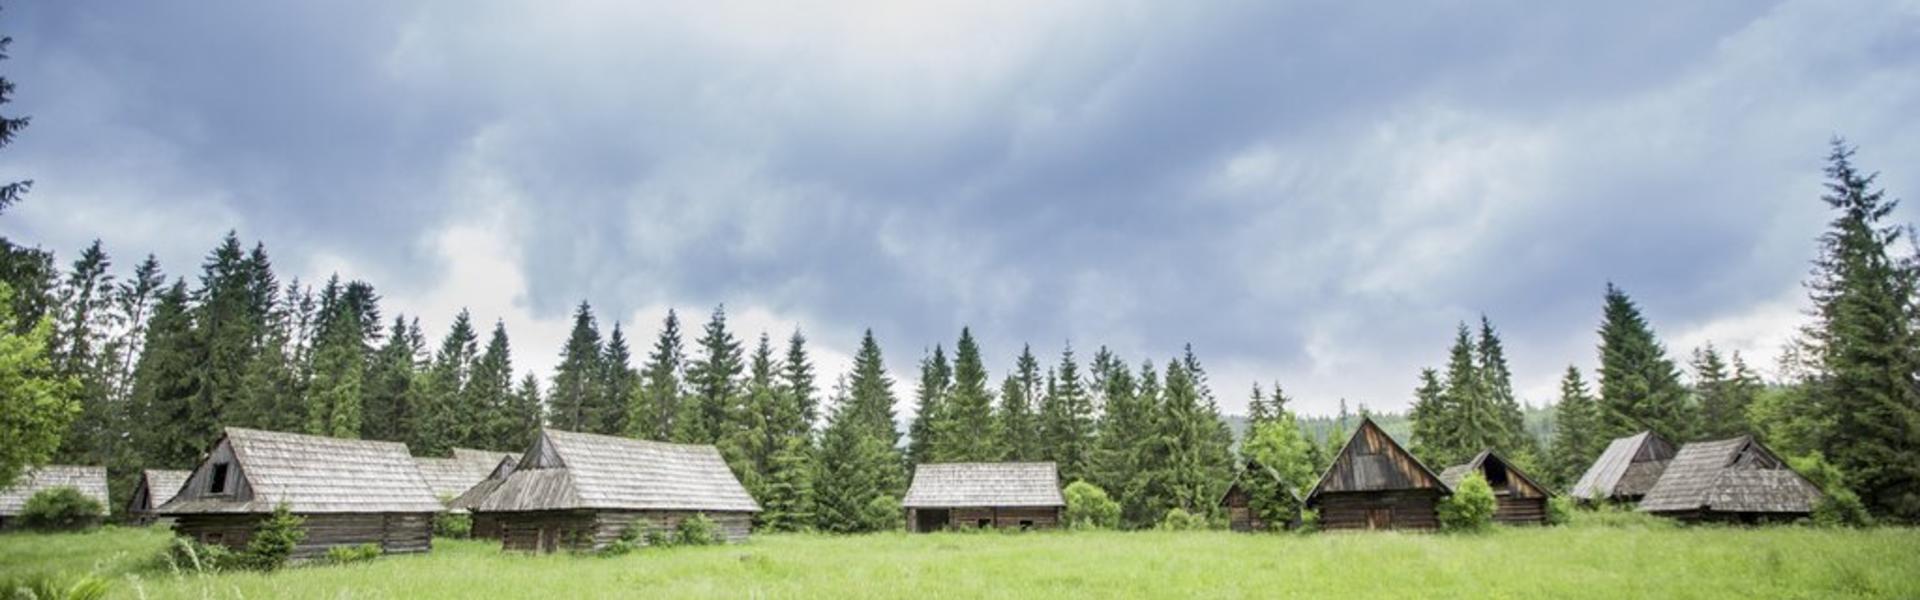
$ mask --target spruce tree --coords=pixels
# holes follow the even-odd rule
[[[1752,433],[1746,417],[1747,410],[1757,391],[1751,373],[1745,372],[1744,363],[1737,373],[1710,342],[1694,351],[1690,365],[1694,373],[1692,391],[1700,416],[1696,429],[1701,439],[1722,439]]]
[[[602,356],[601,338],[589,304],[582,300],[575,311],[572,329],[561,353],[561,360],[556,370],[550,396],[551,411],[549,417],[551,424],[561,430],[606,434],[593,419],[598,414],[595,403],[603,396],[598,387]],[[698,440],[683,440],[711,443],[711,438],[703,437]]]
[[[342,296],[341,301],[322,310],[326,315],[323,319],[314,355],[313,378],[307,410],[306,431],[310,434],[344,438],[358,438],[361,432],[363,389],[367,361],[364,343],[363,321],[359,309]]]
[[[956,345],[952,391],[943,408],[943,418],[936,423],[934,434],[939,443],[934,450],[936,460],[943,462],[983,462],[1001,460],[1007,452],[996,433],[997,425],[993,409],[993,398],[987,387],[989,379],[979,346],[968,328],[964,328]]]
[[[415,346],[416,340],[411,334],[405,316],[397,316],[389,328],[384,344],[374,353],[367,373],[363,406],[366,418],[363,424],[362,438],[405,442],[415,438],[424,390],[422,375],[415,371],[421,349]]]
[[[1103,409],[1099,423],[1089,480],[1117,498],[1125,498],[1128,484],[1134,472],[1136,443],[1144,437],[1152,413],[1150,400],[1144,401],[1138,393],[1135,380],[1124,361],[1104,346],[1095,353],[1090,369],[1092,377],[1092,391],[1099,396]]]
[[[908,462],[914,465],[940,461],[935,458],[936,435],[935,431],[945,414],[946,399],[952,390],[952,369],[941,346],[936,345],[931,352],[921,360],[919,382],[915,392],[916,396],[915,416],[909,426],[907,456]]]
[[[688,392],[676,423],[676,440],[687,443],[714,443],[734,435],[744,428],[741,422],[744,397],[741,379],[743,368],[741,345],[727,329],[724,310],[722,306],[716,308],[697,343],[702,353],[687,365],[686,374]]]
[[[868,508],[879,498],[896,498],[904,492],[906,475],[902,455],[897,448],[899,433],[894,424],[892,382],[885,369],[879,348],[869,329],[863,337],[851,377],[838,386],[835,405],[823,435],[821,454],[821,475],[816,484],[819,529],[837,532],[872,531],[887,528],[891,523],[881,521]],[[886,519],[897,520],[899,515],[891,515]]]
[[[1415,391],[1415,401],[1409,412],[1411,427],[1410,451],[1422,461],[1428,464],[1448,464],[1441,461],[1451,437],[1447,428],[1448,406],[1446,388],[1440,380],[1439,374],[1434,369],[1426,368],[1421,371],[1418,386]]]
[[[814,474],[817,468],[813,456],[813,449],[804,436],[791,435],[783,438],[780,448],[772,455],[769,474],[762,501],[764,511],[759,517],[763,528],[775,532],[795,532],[812,530],[815,522]]]
[[[1504,353],[1504,346],[1488,317],[1482,315],[1477,347],[1477,369],[1483,381],[1481,391],[1484,395],[1480,402],[1488,413],[1490,422],[1497,426],[1480,448],[1469,448],[1469,457],[1484,449],[1493,449],[1509,460],[1527,469],[1536,465],[1539,452],[1538,443],[1526,430],[1524,413],[1512,389],[1511,372]]]
[[[1096,417],[1092,401],[1085,388],[1070,345],[1063,352],[1060,364],[1055,373],[1055,379],[1042,409],[1043,457],[1055,462],[1063,481],[1074,481],[1086,478],[1090,475],[1096,422]],[[1226,445],[1231,446],[1231,432],[1226,435]],[[1223,428],[1225,422],[1216,418]],[[1217,405],[1212,411],[1218,416]]]
[[[1274,416],[1258,381],[1252,384],[1248,405],[1247,424],[1249,431],[1271,420]]]
[[[1232,462],[1225,446],[1218,446],[1213,438],[1220,421],[1208,412],[1201,382],[1189,368],[1187,360],[1175,360],[1167,364],[1165,382],[1155,419],[1155,431],[1146,441],[1142,455],[1146,480],[1143,491],[1145,504],[1155,520],[1172,509],[1180,509],[1189,513],[1204,514],[1213,509],[1228,472],[1224,469]]]
[[[1551,450],[1551,469],[1548,473],[1553,485],[1564,488],[1571,486],[1588,467],[1609,440],[1598,435],[1598,410],[1596,402],[1577,368],[1569,365],[1560,385],[1560,398],[1554,409],[1554,435]]]
[[[150,253],[134,270],[133,275],[119,286],[115,295],[115,307],[126,327],[120,331],[116,345],[121,349],[118,354],[120,361],[113,378],[113,398],[122,404],[130,402],[134,366],[144,349],[145,333],[154,305],[166,282],[156,258]]]
[[[199,392],[198,354],[187,288],[184,281],[177,280],[159,295],[147,328],[144,349],[135,369],[131,411],[140,426],[132,429],[132,439],[149,466],[160,468],[188,468],[210,440],[197,437],[200,428],[194,420],[193,403]]]
[[[421,409],[416,419],[418,425],[407,442],[411,451],[423,456],[446,456],[455,445],[466,439],[471,426],[471,415],[463,413],[466,387],[477,359],[477,335],[472,325],[470,313],[463,308],[455,317],[427,371]]]
[[[244,378],[265,328],[266,308],[255,303],[255,278],[259,272],[241,245],[236,233],[230,231],[204,262],[200,286],[194,293],[195,371],[198,379],[191,417],[182,433],[200,445],[214,440],[230,408],[244,400]]]
[[[806,338],[797,328],[789,338],[785,357],[781,364],[781,380],[780,387],[787,403],[796,419],[788,420],[782,430],[789,436],[811,436],[817,419],[817,407],[815,377],[813,366],[806,349]]]
[[[1601,438],[1610,439],[1626,436],[1649,429],[1670,440],[1681,442],[1692,440],[1695,419],[1676,367],[1633,301],[1620,289],[1609,283],[1606,289],[1604,317],[1600,332],[1599,406]]]
[[[546,425],[546,413],[538,378],[533,372],[527,372],[523,378],[513,398],[514,414],[519,425],[514,436],[503,441],[506,449],[523,449],[532,444],[540,429]]]
[[[1038,363],[1029,346],[1024,346],[1012,372],[1004,379],[1001,387],[998,432],[1005,459],[1011,461],[1034,461],[1043,459],[1044,451],[1040,437],[1041,425],[1036,410],[1041,383]]]
[[[1851,161],[1855,150],[1836,138],[1831,144],[1824,201],[1836,213],[1819,241],[1821,250],[1810,284],[1816,320],[1806,329],[1804,344],[1817,369],[1807,400],[1820,406],[1814,412],[1834,419],[1822,442],[1824,453],[1848,478],[1867,506],[1877,514],[1908,522],[1920,521],[1920,446],[1920,393],[1915,384],[1920,358],[1914,334],[1915,266],[1895,260],[1888,249],[1898,241],[1901,228],[1884,222],[1898,204],[1873,187],[1877,174],[1861,173]]]
[[[70,464],[107,465],[115,476],[123,473],[122,464],[132,457],[122,442],[125,425],[124,408],[112,395],[112,371],[119,361],[117,348],[111,342],[110,331],[121,326],[113,309],[113,277],[108,271],[112,263],[97,240],[74,261],[67,277],[60,285],[48,355],[54,375],[77,383],[74,398],[82,410],[62,439],[58,460]]]
[[[679,411],[683,392],[681,372],[684,354],[677,315],[671,308],[665,319],[660,333],[642,371],[642,380],[630,402],[628,421],[628,435],[639,439],[664,440],[672,438],[675,417]]]
[[[494,450],[513,449],[524,435],[525,421],[520,409],[515,406],[515,385],[509,336],[502,321],[496,321],[485,347],[474,363],[469,379],[461,394],[468,399],[462,404],[473,412],[468,415],[470,422],[466,432],[456,445]]]
[[[599,414],[597,420],[603,422],[603,432],[618,433],[629,431],[628,420],[631,416],[631,405],[640,386],[640,376],[632,365],[632,352],[620,325],[616,323],[608,337],[602,360],[601,380],[598,386],[604,396],[596,404]]]

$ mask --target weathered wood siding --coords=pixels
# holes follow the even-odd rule
[[[1503,496],[1497,499],[1497,505],[1494,517],[1497,522],[1513,525],[1530,525],[1545,524],[1547,520],[1546,507],[1547,499],[1543,497]]]
[[[502,539],[503,523],[496,513],[475,513],[470,515],[472,520],[471,537],[478,539],[498,540]]]
[[[1237,484],[1230,488],[1223,500],[1222,504],[1226,509],[1229,519],[1230,530],[1238,532],[1262,531],[1267,529],[1267,525],[1251,507],[1251,495]]]
[[[1436,508],[1440,495],[1438,490],[1416,489],[1412,490],[1369,492],[1342,492],[1321,494],[1317,499],[1321,528],[1329,530],[1403,529],[1429,530],[1438,528]]]
[[[480,537],[478,527],[482,518],[496,522],[503,549],[524,551],[591,550],[602,548],[618,539],[631,524],[642,522],[645,531],[672,534],[683,520],[697,514],[704,514],[716,524],[721,537],[725,542],[736,543],[748,539],[751,527],[751,514],[741,512],[638,511],[536,511],[505,513],[476,513],[476,537]]]
[[[426,552],[431,549],[432,513],[344,513],[299,515],[305,518],[306,539],[293,551],[293,559],[310,559],[323,557],[331,547],[376,544],[387,554]],[[216,514],[195,514],[179,516],[173,526],[177,533],[207,544],[219,544],[239,550],[244,548],[251,538],[253,530],[267,515],[249,514],[226,515]]]
[[[1002,529],[1053,529],[1059,526],[1061,509],[1057,507],[972,507],[949,509],[949,527],[953,529],[973,529],[982,528],[983,523],[988,527]]]
[[[1323,493],[1438,488],[1441,483],[1381,429],[1368,421],[1363,423],[1331,466],[1319,490]]]
[[[213,450],[207,459],[202,461],[195,469],[183,489],[176,495],[175,499],[219,498],[239,502],[250,501],[253,497],[253,492],[245,477],[242,476],[242,466],[235,458],[230,441],[223,440]],[[218,462],[227,464],[226,483],[223,493],[217,494],[209,493],[213,468]]]

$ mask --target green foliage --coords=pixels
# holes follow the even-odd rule
[[[1827,527],[1864,527],[1873,524],[1873,519],[1858,496],[1847,484],[1847,478],[1840,468],[1826,460],[1822,454],[1815,452],[1807,455],[1787,458],[1789,466],[1796,472],[1805,477],[1823,492],[1824,496],[1815,504],[1811,517],[1815,524]]]
[[[471,514],[447,512],[435,513],[433,520],[433,535],[438,538],[463,539],[471,537],[473,522]]]
[[[1203,514],[1190,513],[1184,509],[1176,507],[1168,511],[1158,525],[1159,529],[1165,531],[1195,531],[1208,529],[1210,525],[1208,518]]]
[[[896,531],[904,528],[904,513],[899,499],[893,496],[880,496],[872,499],[867,503],[862,512],[861,519],[868,531]]]
[[[1438,515],[1442,529],[1446,531],[1468,533],[1484,531],[1491,527],[1497,502],[1492,490],[1482,474],[1476,472],[1467,474],[1455,487],[1452,494],[1441,501],[1438,507]]]
[[[0,579],[0,600],[103,600],[111,590],[110,582],[106,579],[91,575],[81,575],[67,582],[64,578],[50,575]]]
[[[611,421],[607,415],[613,408],[602,404],[608,400],[600,386],[603,356],[602,339],[590,305],[583,300],[576,308],[569,336],[562,348],[560,361],[556,367],[549,399],[549,424],[557,429],[595,433],[614,433],[606,427]],[[711,443],[715,440],[709,427],[702,426],[698,431],[688,431],[689,437],[675,438],[680,441]],[[625,410],[627,405],[623,400],[618,409]]]
[[[1599,439],[1613,439],[1649,429],[1674,442],[1691,441],[1697,420],[1676,367],[1639,309],[1623,290],[1609,283],[1606,288],[1600,346],[1601,364],[1599,371]]]
[[[1738,352],[1733,353],[1729,363],[1711,343],[1695,351],[1690,365],[1694,372],[1693,391],[1699,412],[1698,434],[1701,439],[1721,439],[1751,433],[1753,428],[1748,421],[1749,408],[1764,386],[1757,375],[1750,370]]]
[[[292,514],[288,506],[284,503],[277,506],[272,513],[255,527],[244,552],[243,560],[248,568],[261,571],[272,571],[284,566],[290,557],[294,548],[307,538],[304,527],[305,519]]]
[[[880,497],[896,501],[904,491],[906,480],[903,458],[898,449],[899,433],[894,427],[892,380],[886,371],[879,347],[869,330],[864,336],[854,361],[853,374],[837,387],[834,408],[822,437],[820,476],[816,480],[818,527],[825,531],[840,533],[875,531],[900,527],[902,518],[898,511],[883,516],[872,508]]]
[[[1145,478],[1141,489],[1148,509],[1157,512],[1177,508],[1189,513],[1207,511],[1217,502],[1231,475],[1231,434],[1219,416],[1217,407],[1205,385],[1205,375],[1189,351],[1182,359],[1169,363],[1155,421],[1156,431],[1141,442],[1140,454]]]
[[[1041,460],[1045,453],[1041,439],[1042,429],[1037,404],[1042,401],[1041,375],[1038,362],[1028,346],[1023,346],[1021,354],[1016,358],[1015,367],[1002,381],[1000,394],[1001,400],[997,424],[1006,461],[1030,461]]]
[[[1086,477],[1090,473],[1096,422],[1092,399],[1082,380],[1072,347],[1064,349],[1058,368],[1050,375],[1045,397],[1041,403],[1041,426],[1044,457],[1056,463],[1063,480],[1076,480]]]
[[[814,476],[817,469],[814,459],[814,451],[805,435],[790,435],[771,459],[771,471],[762,500],[764,511],[759,515],[762,528],[773,532],[789,532],[813,530],[816,514],[815,507]]]
[[[1537,441],[1527,430],[1524,415],[1512,389],[1511,375],[1502,343],[1488,318],[1483,315],[1477,337],[1465,323],[1459,324],[1443,382],[1432,369],[1422,372],[1410,416],[1413,421],[1411,446],[1417,457],[1430,464],[1448,465],[1463,462],[1483,450],[1492,449],[1517,461],[1530,462],[1538,452]]]
[[[724,541],[718,526],[714,521],[703,514],[695,514],[680,521],[675,531],[674,538],[676,545],[691,546],[718,545]]]
[[[1076,481],[1065,487],[1064,492],[1066,507],[1064,517],[1068,528],[1077,530],[1092,529],[1110,529],[1119,526],[1120,505],[1115,501],[1101,488],[1085,481]]]
[[[53,331],[53,321],[45,317],[30,325],[16,322],[14,292],[6,283],[0,283],[0,441],[0,486],[11,485],[29,465],[43,464],[52,457],[69,425],[81,413],[81,407],[72,399],[77,390],[77,382],[54,372],[46,350]]]
[[[1550,496],[1546,506],[1546,517],[1549,525],[1565,525],[1571,522],[1578,507],[1572,497],[1561,495]]]
[[[168,544],[157,562],[162,567],[176,573],[203,574],[245,568],[246,564],[242,556],[221,545],[207,545],[186,537],[174,537]]]
[[[906,455],[909,463],[918,464],[936,462],[934,449],[944,444],[942,428],[950,432],[952,428],[944,423],[947,414],[946,399],[952,392],[952,369],[941,346],[936,345],[930,354],[922,359],[919,366],[920,378],[915,392],[916,402],[914,420],[910,423],[908,433],[909,441]]]
[[[940,407],[939,418],[933,425],[934,447],[930,449],[930,459],[941,462],[974,462],[1000,460],[1006,451],[999,442],[993,410],[993,398],[988,389],[988,374],[983,362],[980,349],[969,329],[964,328],[956,345],[952,374],[952,387]]]
[[[1560,398],[1554,408],[1554,432],[1549,459],[1550,468],[1547,472],[1550,485],[1564,488],[1572,485],[1604,448],[1603,444],[1611,441],[1598,435],[1599,419],[1597,402],[1590,392],[1578,369],[1570,365],[1561,381]]]
[[[326,560],[327,564],[342,565],[371,561],[382,555],[382,549],[378,544],[369,543],[351,546],[335,546],[328,549]]]
[[[640,538],[647,547],[660,548],[669,548],[675,546],[678,542],[673,531],[661,529],[646,529]],[[638,525],[629,527],[629,531],[634,529]],[[627,539],[625,535],[621,539]]]
[[[84,529],[96,526],[106,514],[105,508],[97,501],[70,487],[56,487],[36,492],[22,507],[17,518],[23,527],[41,531],[62,531]]]
[[[1308,534],[1318,532],[1320,528],[1320,516],[1317,510],[1309,509],[1305,509],[1300,512],[1300,518],[1299,523],[1294,529],[1295,533]]]
[[[1120,358],[1104,347],[1095,353],[1091,368],[1093,392],[1099,396],[1104,409],[1094,447],[1090,482],[1113,494],[1121,504],[1121,524],[1127,527],[1141,527],[1153,525],[1139,490],[1143,481],[1141,447],[1150,429],[1157,392],[1144,388]],[[1150,364],[1142,367],[1142,375],[1151,377],[1155,371]]]
[[[627,422],[629,436],[641,439],[663,440],[671,437],[683,394],[681,371],[685,359],[679,321],[676,311],[669,309],[653,348],[641,370],[641,380],[629,402]]]
[[[1602,502],[1572,511],[1567,525],[1574,528],[1596,528],[1642,530],[1658,530],[1678,528],[1679,524],[1674,520],[1635,510],[1631,507]]]

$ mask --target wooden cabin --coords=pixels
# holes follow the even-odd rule
[[[1638,505],[1640,511],[1691,521],[1715,521],[1745,523],[1788,521],[1808,517],[1824,493],[1750,435],[1724,440],[1689,443],[1681,448],[1659,479]]]
[[[1548,489],[1533,480],[1516,467],[1490,450],[1484,450],[1466,463],[1447,468],[1441,474],[1441,480],[1450,488],[1456,488],[1459,482],[1470,473],[1480,472],[1493,490],[1497,503],[1494,521],[1510,525],[1543,525],[1547,523],[1547,503],[1552,494]]]
[[[1331,530],[1360,530],[1393,529],[1429,530],[1438,529],[1437,502],[1451,491],[1437,475],[1408,452],[1369,418],[1364,419],[1342,448],[1305,500],[1308,507],[1319,511],[1320,528]]]
[[[142,471],[127,505],[127,515],[134,524],[149,525],[159,520],[159,516],[155,513],[155,509],[172,499],[183,486],[192,472],[183,470],[166,470],[148,469]]]
[[[471,508],[477,519],[495,519],[504,549],[549,552],[560,549],[597,550],[618,539],[630,527],[669,532],[692,515],[704,515],[718,524],[722,538],[733,543],[748,537],[753,515],[761,510],[712,445],[673,444],[544,428],[511,473]]]
[[[516,453],[460,448],[454,448],[452,458],[422,457],[415,458],[421,473],[438,498],[449,501],[463,494],[492,475],[502,462],[508,460],[517,460]]]
[[[922,533],[950,529],[1051,529],[1060,526],[1065,506],[1055,464],[1051,462],[1027,463],[946,463],[917,465],[909,490],[902,501],[909,531]]]
[[[322,557],[331,547],[376,544],[387,554],[421,552],[430,550],[433,515],[443,509],[403,443],[345,439],[227,427],[175,497],[157,509],[160,516],[175,518],[174,531],[204,543],[244,548],[255,526],[279,505],[286,504],[293,513],[304,518],[307,537],[292,553],[294,559]]]
[[[470,536],[477,539],[501,539],[502,525],[496,513],[474,513],[473,509],[489,494],[499,487],[515,470],[519,461],[520,456],[510,455],[505,457],[494,466],[487,477],[447,503],[449,510],[467,512],[471,519],[471,529]]]
[[[43,491],[64,487],[76,489],[83,495],[100,503],[103,519],[109,502],[106,471],[104,467],[60,465],[47,465],[27,468],[11,486],[0,488],[0,530],[17,526],[17,518],[29,500],[35,495]]]
[[[1676,454],[1675,445],[1652,431],[1644,431],[1635,435],[1612,440],[1604,451],[1577,481],[1569,495],[1584,502],[1610,501],[1615,502],[1637,502],[1653,487]]]
[[[1299,498],[1296,490],[1285,483],[1279,473],[1273,469],[1250,461],[1243,470],[1238,472],[1218,504],[1227,513],[1230,530],[1238,532],[1265,531],[1275,527],[1294,527],[1298,520],[1282,523],[1267,523],[1253,507],[1253,489],[1249,484],[1253,478],[1259,478],[1292,496],[1295,506],[1299,506]]]

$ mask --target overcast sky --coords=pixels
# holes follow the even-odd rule
[[[519,368],[550,374],[576,302],[591,301],[604,328],[620,321],[643,353],[668,306],[696,324],[723,302],[744,336],[805,328],[830,374],[843,370],[863,328],[875,330],[908,405],[912,367],[925,350],[973,326],[997,383],[1024,342],[1051,365],[1068,342],[1086,359],[1098,345],[1160,364],[1191,342],[1227,412],[1242,412],[1250,382],[1280,380],[1306,412],[1329,413],[1341,397],[1388,411],[1407,405],[1420,367],[1441,365],[1456,322],[1489,315],[1503,333],[1523,399],[1548,403],[1565,366],[1593,367],[1603,285],[1612,280],[1633,295],[1677,357],[1710,340],[1768,369],[1807,305],[1801,285],[1827,213],[1818,199],[1827,139],[1843,134],[1893,197],[1920,195],[1920,10],[1916,1],[1587,2],[1555,12],[1533,2],[891,2],[316,2],[64,0],[8,3],[0,30],[16,39],[1,70],[19,86],[11,114],[32,114],[33,126],[0,155],[0,178],[35,178],[30,199],[0,219],[0,233],[71,256],[95,237],[125,266],[152,251],[172,275],[189,275],[226,230],[266,243],[283,278],[361,277],[377,285],[386,311],[418,315],[436,341],[459,308],[508,323]]]

